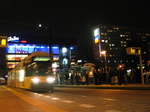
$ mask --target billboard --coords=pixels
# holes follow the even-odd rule
[[[97,44],[98,44],[99,55],[101,58],[101,43],[100,30],[101,29],[97,28],[94,30],[94,43]]]
[[[94,30],[94,39],[95,43],[99,43],[100,45],[100,32],[99,28],[98,28]]]

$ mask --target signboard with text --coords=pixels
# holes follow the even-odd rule
[[[7,38],[7,42],[19,42],[19,37],[15,36],[10,36]]]
[[[141,48],[137,47],[128,47],[130,48],[126,48],[127,54],[130,55],[140,55],[141,51]]]

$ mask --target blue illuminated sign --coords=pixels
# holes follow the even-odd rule
[[[13,36],[14,37],[11,36],[7,38],[7,42],[19,42],[19,37]]]

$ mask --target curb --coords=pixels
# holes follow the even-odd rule
[[[98,86],[100,85],[96,86],[95,85],[91,86],[93,85],[86,86],[80,85],[82,86],[78,85],[80,86],[74,85],[55,85],[54,87],[70,88],[80,88],[85,89],[83,88],[88,89],[118,89],[131,90],[150,90],[150,86],[144,85],[146,86],[140,85],[142,86],[127,86],[125,85],[121,86],[123,85],[118,86],[117,84],[117,86],[113,86],[113,85],[111,86],[107,85],[109,86],[105,85],[107,86],[103,85]]]

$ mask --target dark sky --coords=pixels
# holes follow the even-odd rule
[[[85,1],[77,0],[59,0],[61,1],[56,0],[50,1],[52,0],[35,0],[37,1],[29,0],[31,1],[25,0],[0,0],[0,34],[3,35],[45,35],[49,34],[45,31],[42,31],[45,33],[39,33],[40,31],[36,29],[37,23],[38,21],[44,25],[44,26],[48,26],[50,25],[52,29],[52,34],[53,36],[64,37],[89,37],[91,32],[91,28],[95,26],[100,23],[119,25],[145,28],[149,28],[150,24],[150,6],[149,8],[150,1],[148,0],[89,0]]]

